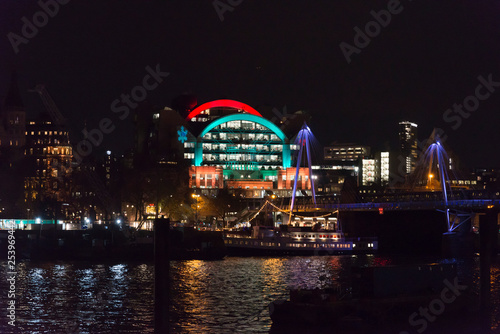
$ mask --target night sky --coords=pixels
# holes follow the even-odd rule
[[[285,105],[288,112],[307,110],[312,116],[311,128],[323,146],[335,141],[370,145],[376,150],[397,147],[398,121],[409,120],[419,124],[419,140],[428,137],[434,127],[442,128],[448,137],[448,144],[467,167],[500,167],[500,1],[460,0],[446,1],[402,0],[390,22],[371,38],[370,43],[352,56],[349,64],[339,46],[342,41],[354,46],[355,26],[364,31],[366,23],[375,20],[370,11],[386,10],[394,1],[283,1],[219,0],[219,6],[233,2],[232,11],[224,11],[222,22],[212,1],[93,1],[73,0],[59,8],[59,12],[15,53],[7,34],[11,32],[22,36],[23,16],[33,23],[33,15],[42,9],[34,0],[1,0],[0,7],[0,96],[5,96],[12,69],[17,70],[23,97],[32,117],[41,109],[38,97],[26,90],[41,82],[45,84],[64,115],[69,119],[73,142],[78,141],[85,119],[89,129],[96,127],[99,120],[109,116],[116,125],[116,130],[105,137],[101,150],[109,149],[120,152],[132,144],[132,115],[122,121],[111,110],[111,103],[123,93],[129,94],[132,88],[141,84],[148,66],[171,73],[158,88],[148,93],[148,100],[156,105],[169,106],[174,97],[185,92],[196,95],[200,104],[214,99],[227,98],[241,101],[259,110],[283,109]],[[481,75],[486,79],[490,76],[498,85],[467,117],[451,112],[447,115],[454,121],[447,122],[442,118],[446,110],[474,95]],[[489,91],[483,87],[479,92],[484,95]],[[458,127],[457,116],[463,122]]]

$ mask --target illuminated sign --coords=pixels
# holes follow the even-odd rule
[[[184,143],[186,140],[187,142],[187,133],[188,133],[186,129],[182,126],[181,126],[180,130],[177,131],[178,137],[178,141],[181,141],[179,142]]]

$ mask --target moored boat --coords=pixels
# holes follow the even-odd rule
[[[346,238],[341,230],[315,230],[311,227],[290,227],[282,224],[281,228],[254,226],[251,234],[234,232],[226,232],[224,236],[224,242],[229,254],[248,255],[327,255],[361,253],[374,253],[378,248],[378,242],[376,238]]]

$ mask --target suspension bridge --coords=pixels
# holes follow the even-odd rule
[[[470,223],[479,215],[495,211],[500,211],[500,199],[495,198],[487,199],[457,199],[450,186],[450,170],[448,166],[449,158],[438,136],[434,133],[430,136],[428,146],[422,156],[419,164],[420,168],[415,173],[415,179],[428,179],[428,186],[432,186],[432,177],[436,176],[431,198],[415,200],[408,200],[411,196],[412,192],[406,192],[399,195],[390,194],[380,202],[350,203],[332,203],[331,199],[325,198],[317,200],[314,191],[310,149],[312,134],[305,123],[297,137],[296,141],[300,146],[297,159],[297,172],[301,164],[303,151],[309,165],[309,177],[311,181],[312,197],[308,200],[297,201],[297,175],[295,179],[291,198],[282,200],[281,204],[277,205],[272,201],[267,200],[260,209],[251,215],[250,221],[257,217],[264,209],[282,213],[288,216],[288,223],[293,222],[292,217],[301,218],[323,218],[346,212],[377,212],[382,215],[386,212],[398,212],[408,211],[409,215],[413,210],[417,215],[419,211],[435,211],[443,213],[447,227],[447,234],[455,231],[466,223]]]

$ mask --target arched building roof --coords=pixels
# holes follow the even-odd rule
[[[242,120],[249,121],[257,123],[266,127],[272,131],[283,141],[287,139],[285,135],[282,130],[270,121],[260,116],[256,116],[251,114],[234,114],[226,116],[217,119],[210,123],[202,132],[199,137],[203,137],[207,133],[219,125],[231,121],[238,120]]]
[[[209,123],[202,131],[198,137],[195,149],[195,160],[194,162],[195,166],[200,166],[203,161],[203,137],[218,126],[225,123],[233,121],[244,121],[256,123],[268,129],[278,137],[282,148],[281,154],[282,158],[282,167],[287,168],[291,166],[290,147],[288,139],[280,128],[270,121],[260,116],[246,113],[235,113],[237,114],[232,114],[218,118]]]
[[[241,102],[233,100],[225,99],[219,99],[221,100],[216,100],[205,103],[197,107],[191,111],[187,117],[188,120],[196,116],[205,110],[213,108],[224,107],[228,107],[243,110],[249,114],[262,117],[262,115],[256,110],[250,106]]]

